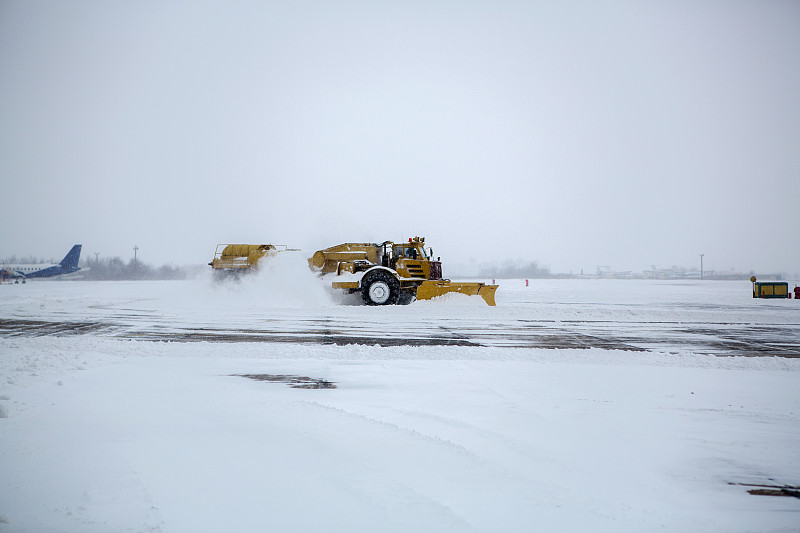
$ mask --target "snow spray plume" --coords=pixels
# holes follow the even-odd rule
[[[302,252],[286,251],[262,258],[254,272],[247,272],[238,277],[232,277],[221,282],[219,288],[235,293],[237,300],[269,307],[311,308],[333,305],[333,300],[320,279],[310,269]]]

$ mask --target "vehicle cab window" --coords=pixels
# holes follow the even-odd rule
[[[415,246],[399,245],[394,247],[394,253],[395,257],[399,258],[403,257],[414,260],[419,259],[423,259],[427,257],[425,254],[424,250]]]

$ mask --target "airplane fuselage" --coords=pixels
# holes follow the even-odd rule
[[[75,245],[60,263],[56,264],[9,264],[0,265],[0,279],[6,278],[15,279],[24,278],[22,279],[51,277],[71,273],[80,270],[78,264],[82,245]]]

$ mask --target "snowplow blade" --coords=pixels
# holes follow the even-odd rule
[[[495,293],[498,286],[475,282],[453,282],[446,280],[426,280],[418,287],[416,295],[418,300],[428,300],[449,293],[459,293],[474,296],[481,296],[489,306],[495,306]]]

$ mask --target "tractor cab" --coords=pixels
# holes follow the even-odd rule
[[[402,257],[407,259],[416,260],[418,259],[423,260],[429,259],[424,246],[416,243],[409,243],[407,244],[393,244],[393,255],[398,259]]]
[[[442,278],[441,269],[441,262],[435,261],[430,257],[425,249],[424,242],[424,238],[417,237],[409,239],[408,243],[391,243],[392,250],[391,267],[398,272],[401,277],[437,280]]]

